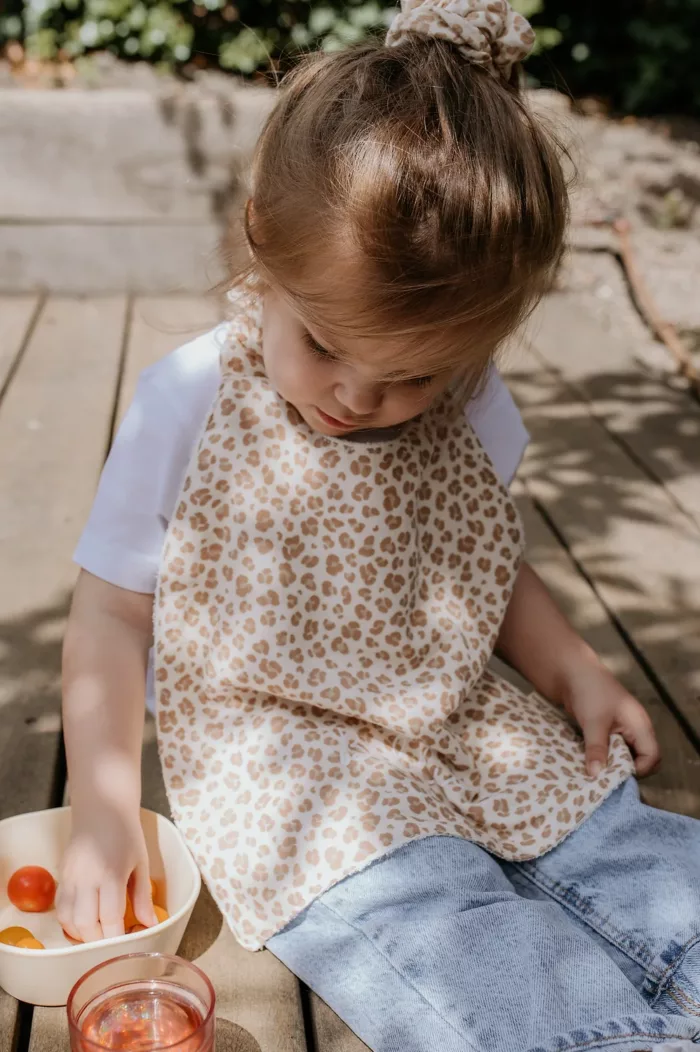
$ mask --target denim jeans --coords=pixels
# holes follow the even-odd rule
[[[586,823],[555,849],[534,862],[504,864],[470,842],[438,836],[411,842],[331,888],[266,945],[328,1004],[374,1052],[627,1052],[700,1048],[700,821],[643,806],[633,778],[613,793]]]

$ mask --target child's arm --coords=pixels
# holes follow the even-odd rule
[[[153,596],[120,589],[82,570],[75,591],[63,649],[63,717],[72,807],[72,834],[62,865],[57,902],[58,919],[71,936],[87,941],[122,934],[127,880],[134,872],[133,903],[137,919],[146,926],[156,922],[151,901],[148,860],[140,820],[141,777],[140,772],[147,658],[152,632]]]
[[[605,667],[597,656],[576,632],[556,605],[536,573],[527,563],[522,563],[497,643],[497,653],[525,677],[543,697],[563,707],[575,718],[584,735],[589,773],[594,776],[607,764],[610,733],[620,733],[635,754],[637,774],[642,776],[651,772],[659,761],[659,748],[649,716],[639,702],[629,694]]]

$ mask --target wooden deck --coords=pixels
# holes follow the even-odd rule
[[[643,785],[648,803],[700,817],[700,406],[668,382],[645,371],[630,348],[613,341],[563,293],[548,300],[533,330],[529,351],[512,359],[508,378],[531,431],[532,445],[516,486],[529,537],[529,556],[576,625],[653,715],[664,753],[664,766]],[[86,516],[114,428],[130,399],[140,369],[215,321],[216,307],[197,298],[28,298],[0,298],[0,535],[3,541],[0,600],[0,817],[62,803],[65,787],[65,767],[60,746],[59,693],[60,643],[75,570],[69,557]],[[360,1052],[365,1047],[268,952],[252,955],[238,948],[207,895],[203,894],[180,952],[200,962],[215,983],[218,997],[219,1052]],[[30,1009],[0,993],[0,1052],[61,1052],[68,1048],[63,1009]],[[166,808],[150,723],[144,750],[144,795],[147,806]]]

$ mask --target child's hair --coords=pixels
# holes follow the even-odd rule
[[[403,336],[407,362],[419,374],[462,363],[476,381],[502,341],[526,317],[547,287],[561,253],[568,214],[567,186],[560,161],[560,147],[532,115],[515,77],[508,79],[467,61],[453,44],[411,35],[395,47],[372,41],[339,53],[310,55],[282,82],[281,97],[263,131],[254,157],[251,206],[246,223],[254,273],[303,305],[305,316],[327,334],[371,337]]]

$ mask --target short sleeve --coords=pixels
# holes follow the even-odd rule
[[[517,471],[529,442],[529,435],[525,427],[520,413],[504,381],[494,367],[490,373],[486,383],[477,396],[466,406],[468,418],[482,445],[489,456],[498,475],[506,486],[510,485]]]
[[[164,539],[191,456],[220,382],[219,353],[221,340],[218,328],[175,351],[142,373],[133,399],[116,436],[103,470],[91,512],[74,554],[74,562],[96,576],[122,588],[144,593],[155,592]]]

